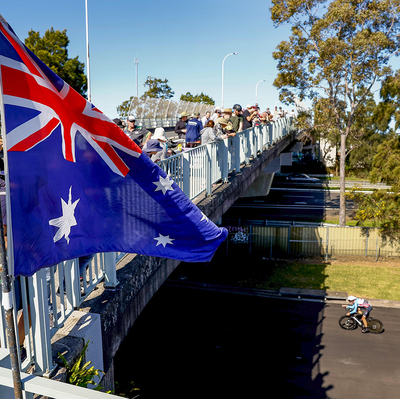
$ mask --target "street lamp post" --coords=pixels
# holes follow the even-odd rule
[[[225,108],[224,107],[223,103],[224,101],[224,63],[227,57],[232,55],[236,55],[238,54],[237,52],[233,52],[225,56],[225,57],[222,62],[222,90],[221,105],[221,109]]]
[[[262,82],[265,82],[266,80],[267,79],[262,79],[264,80],[260,80],[256,85],[255,94],[255,104],[259,104],[257,102],[257,94],[258,84]]]

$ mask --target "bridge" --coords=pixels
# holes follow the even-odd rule
[[[25,343],[27,356],[20,366],[23,371],[65,382],[65,370],[60,365],[59,352],[64,354],[69,361],[73,361],[81,351],[85,343],[90,340],[86,360],[90,360],[95,368],[105,372],[101,385],[107,389],[112,389],[114,381],[113,357],[138,316],[154,294],[180,262],[175,260],[127,254],[97,254],[90,265],[84,279],[80,282],[78,260],[67,261],[47,269],[42,269],[30,278],[21,278],[24,325]],[[272,182],[273,174],[280,169],[280,164],[291,164],[291,152],[284,154],[296,139],[292,118],[285,118],[269,124],[257,126],[239,133],[235,137],[190,149],[165,160],[159,164],[209,219],[217,223],[229,207],[241,196],[251,196],[255,193],[266,195]],[[8,361],[3,307],[0,323],[0,398],[13,397],[11,371],[7,369]],[[28,397],[39,394],[63,399],[65,390],[61,387],[59,392],[45,383],[56,383],[39,377],[31,378],[26,377],[29,382],[24,388]],[[73,397],[89,397],[77,389]]]

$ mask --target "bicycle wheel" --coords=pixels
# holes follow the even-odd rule
[[[367,324],[368,322],[368,326],[371,333],[379,334],[380,333],[384,331],[383,323],[377,319],[375,319],[369,318]]]
[[[357,324],[352,317],[346,316],[347,315],[340,317],[339,322],[340,327],[346,330],[353,330],[357,328]]]

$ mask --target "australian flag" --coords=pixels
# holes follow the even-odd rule
[[[56,75],[28,49],[21,42],[7,23],[0,21],[0,73],[5,125],[2,130],[6,133],[10,204],[14,263],[14,275],[30,276],[44,266],[54,265],[61,261],[100,252],[120,251],[196,262],[209,261],[218,247],[227,238],[227,231],[216,226],[190,201],[173,181],[126,135],[109,119]]]

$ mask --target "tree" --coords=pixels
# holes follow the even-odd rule
[[[209,96],[201,92],[201,94],[197,94],[193,96],[190,92],[185,93],[187,94],[182,94],[180,98],[181,101],[193,102],[197,102],[210,105],[215,105],[215,101]]]
[[[84,96],[86,95],[87,85],[87,80],[84,71],[84,64],[78,61],[78,57],[72,58],[68,58],[68,54],[67,47],[69,43],[69,40],[66,33],[66,29],[62,31],[56,30],[52,27],[46,31],[42,38],[39,33],[32,30],[28,33],[28,37],[25,40],[25,45],[42,61],[49,67],[62,79],[80,94]]]
[[[383,238],[391,240],[400,241],[400,143],[399,136],[392,131],[378,148],[377,152],[373,160],[373,167],[370,176],[371,182],[382,182],[393,185],[389,190],[374,190],[372,194],[367,194],[353,190],[346,196],[356,202],[357,206],[356,216],[355,217],[360,225],[364,225],[368,222],[372,221],[374,226],[378,227]]]
[[[358,107],[365,102],[375,83],[390,76],[392,72],[388,64],[390,57],[394,55],[399,48],[400,16],[400,0],[335,0],[326,5],[324,0],[272,0],[271,15],[276,27],[286,23],[292,24],[292,32],[288,41],[281,41],[273,55],[278,62],[279,73],[273,84],[281,90],[280,95],[281,101],[292,102],[295,93],[302,99],[306,97],[311,99],[322,98],[327,100],[332,123],[340,134],[340,225],[345,226],[345,164],[348,138],[355,120]]]
[[[151,76],[148,76],[144,84],[145,87],[148,87],[148,89],[143,95],[143,97],[156,98],[168,99],[173,97],[174,93],[171,88],[168,84],[168,79],[161,80],[163,79],[152,78]]]

